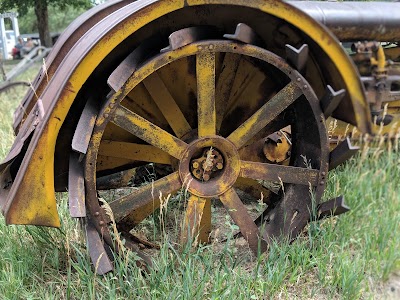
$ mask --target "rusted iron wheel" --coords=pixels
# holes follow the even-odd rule
[[[319,202],[323,193],[328,166],[329,151],[324,117],[317,98],[308,82],[282,58],[260,47],[229,40],[203,40],[192,42],[176,49],[170,47],[141,61],[131,59],[139,54],[135,51],[111,75],[108,82],[113,89],[97,118],[85,160],[86,202],[91,222],[109,246],[114,246],[109,229],[111,220],[115,220],[117,227],[133,248],[137,251],[139,241],[134,236],[129,240],[130,230],[138,226],[158,209],[162,200],[178,191],[187,191],[190,195],[183,205],[186,209],[178,242],[185,243],[189,237],[198,237],[199,242],[209,242],[210,232],[219,224],[213,224],[211,213],[211,199],[219,199],[254,253],[265,252],[271,239],[283,236],[294,239],[309,220],[314,201]],[[96,184],[98,178],[111,175],[128,168],[149,164],[164,166],[164,170],[170,170],[169,174],[141,186],[130,193],[113,200],[107,199],[112,212],[112,219],[99,198],[99,192]],[[268,163],[263,151],[265,139],[271,134],[287,126],[291,127],[291,139],[292,145],[289,166]],[[265,199],[268,208],[255,220],[249,213],[238,194],[239,189],[254,195],[259,191],[266,191]],[[268,183],[278,184],[279,188],[274,194],[267,190]],[[108,166],[111,159],[116,166],[118,159],[121,166],[110,170]]]

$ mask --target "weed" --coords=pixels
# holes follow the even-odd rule
[[[366,140],[361,154],[329,173],[324,200],[343,194],[352,210],[341,216],[314,222],[295,242],[284,241],[271,243],[268,254],[255,258],[233,237],[238,228],[229,218],[217,221],[227,228],[226,233],[213,232],[214,242],[209,245],[190,246],[178,251],[173,235],[179,234],[180,222],[174,221],[175,216],[180,217],[186,201],[190,182],[186,181],[183,189],[176,198],[167,198],[163,195],[162,199],[168,199],[157,217],[162,220],[162,226],[156,231],[156,222],[150,218],[145,220],[147,230],[154,230],[154,236],[160,237],[161,247],[147,276],[137,266],[135,253],[128,251],[114,257],[115,271],[102,277],[96,276],[90,262],[80,227],[80,222],[69,217],[66,195],[58,195],[58,206],[62,224],[61,229],[38,228],[30,226],[6,226],[4,218],[0,216],[0,299],[174,299],[275,299],[312,298],[333,299],[382,298],[374,294],[374,284],[387,280],[392,272],[400,269],[400,186],[400,171],[399,134],[388,144],[381,140],[374,141]],[[17,90],[0,95],[0,134],[2,138],[0,149],[0,157],[4,158],[13,142],[12,123],[12,114],[25,92]],[[224,237],[226,242],[216,242]],[[149,171],[149,180],[154,179]]]

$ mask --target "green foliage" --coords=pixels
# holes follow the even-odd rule
[[[63,12],[68,6],[85,8],[87,9],[91,7],[95,2],[91,0],[0,0],[0,11],[18,10],[16,11],[22,16],[28,13],[30,8],[33,8],[38,2],[42,2],[43,4],[61,9]]]
[[[62,9],[55,6],[49,6],[49,28],[50,32],[61,32],[75,19],[81,14],[86,11],[86,7],[76,7],[68,5]],[[19,18],[19,25],[21,33],[28,33],[37,32],[38,28],[36,17],[33,8],[29,8],[27,13]]]
[[[8,11],[16,9],[21,16],[27,15],[29,11],[33,6],[36,17],[37,25],[37,30],[31,30],[34,31],[38,31],[42,45],[48,47],[52,47],[52,41],[50,36],[50,32],[48,16],[48,12],[49,6],[51,6],[65,12],[67,7],[79,7],[87,9],[91,7],[94,3],[90,0],[0,0],[0,11]]]

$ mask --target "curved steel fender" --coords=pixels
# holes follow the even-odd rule
[[[274,16],[291,24],[313,40],[334,64],[343,80],[348,94],[349,104],[353,109],[355,120],[360,130],[365,132],[369,132],[369,117],[367,104],[362,86],[355,67],[334,36],[321,25],[302,12],[286,3],[274,0],[172,0],[168,1],[142,0],[128,5],[108,16],[91,28],[74,46],[66,55],[43,92],[41,97],[44,114],[42,118],[37,120],[37,125],[33,131],[30,141],[13,183],[7,186],[7,193],[0,193],[0,205],[5,216],[7,224],[29,224],[60,227],[60,222],[57,211],[54,190],[54,153],[59,131],[80,89],[95,69],[107,56],[118,45],[132,34],[158,18],[185,7],[192,6],[221,4],[247,6]],[[14,157],[9,157],[0,167],[0,171],[5,172],[12,161]],[[29,126],[25,121],[20,132],[26,132],[24,127]]]

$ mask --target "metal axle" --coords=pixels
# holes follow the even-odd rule
[[[342,2],[320,1],[286,1],[306,13],[316,20],[328,27],[337,37],[340,41],[371,40],[375,40],[391,42],[400,41],[400,13],[400,2],[352,2],[348,1]]]

